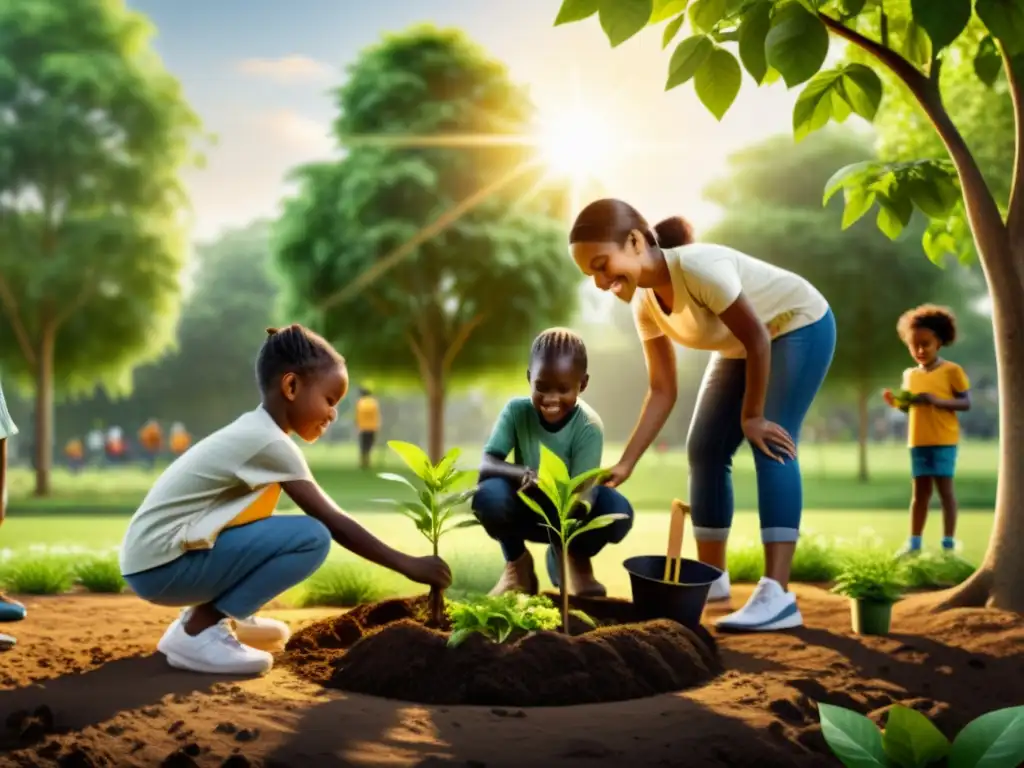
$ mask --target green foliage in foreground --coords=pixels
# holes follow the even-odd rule
[[[972,721],[950,742],[922,713],[899,704],[890,710],[883,732],[870,719],[854,711],[837,706],[818,703],[823,736],[838,759],[848,768],[927,768],[931,766],[944,766],[948,768],[1017,768],[1024,760],[1024,706],[995,710]]]
[[[540,595],[532,596],[516,593],[509,593],[499,596],[478,596],[462,601],[448,601],[447,613],[452,625],[448,643],[451,648],[460,645],[472,634],[481,634],[494,642],[503,643],[515,634],[558,629],[562,623],[561,612],[548,597]],[[570,614],[593,626],[593,621],[585,612],[573,610]]]

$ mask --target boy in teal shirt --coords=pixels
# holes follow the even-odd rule
[[[488,535],[499,542],[507,565],[491,595],[514,591],[535,594],[539,588],[532,557],[524,542],[550,542],[549,533],[542,520],[517,495],[522,488],[553,517],[555,509],[535,485],[542,444],[563,459],[572,477],[600,466],[603,450],[603,426],[597,414],[578,397],[588,384],[586,348],[581,338],[570,330],[557,328],[544,331],[533,343],[527,375],[532,395],[511,399],[503,409],[484,448],[479,487],[472,502],[473,511]],[[601,485],[594,487],[588,518],[617,513],[627,515],[608,526],[590,531],[575,538],[568,552],[570,589],[580,596],[605,596],[605,587],[594,578],[591,560],[607,544],[621,542],[633,525],[633,509],[620,491]],[[558,556],[553,544],[548,543],[547,569],[553,585],[559,586]]]

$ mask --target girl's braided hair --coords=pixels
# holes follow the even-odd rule
[[[582,374],[587,373],[588,361],[586,348],[582,338],[577,333],[565,328],[552,328],[544,331],[536,337],[531,348],[530,357],[531,365],[536,360],[551,361],[566,356],[571,356],[574,367]]]
[[[272,389],[284,374],[292,372],[302,377],[343,364],[345,360],[324,337],[296,323],[284,328],[266,328],[267,336],[258,354],[255,367],[258,386],[264,395]]]

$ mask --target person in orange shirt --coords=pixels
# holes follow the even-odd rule
[[[163,444],[163,436],[161,428],[158,422],[154,419],[149,419],[139,431],[138,435],[140,444],[148,458],[151,466],[154,466],[156,462]]]
[[[82,442],[79,438],[75,437],[68,441],[65,447],[64,451],[69,466],[73,472],[77,472],[82,466],[84,462],[84,446]]]
[[[191,437],[181,422],[177,422],[172,425],[169,439],[171,452],[176,456],[181,456],[189,447],[191,443]]]
[[[955,548],[955,533],[958,512],[954,486],[954,479],[960,431],[957,413],[971,408],[968,377],[962,367],[941,357],[939,351],[955,342],[957,332],[955,315],[948,308],[926,304],[903,313],[896,328],[917,365],[904,371],[902,387],[913,395],[909,408],[908,444],[911,453],[913,488],[911,507],[911,535],[900,555],[919,553],[933,487],[937,489],[942,503],[944,528],[943,551],[950,552]],[[889,406],[898,407],[897,397],[887,388],[882,394]]]
[[[378,401],[373,396],[371,391],[366,388],[360,388],[360,397],[355,406],[356,427],[359,434],[360,464],[363,469],[369,469],[371,453],[381,425],[381,415]]]

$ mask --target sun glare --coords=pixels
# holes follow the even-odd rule
[[[600,176],[608,167],[615,151],[613,134],[607,119],[600,115],[578,107],[574,107],[554,114],[541,123],[539,134],[539,148],[544,162],[551,172],[576,182]]]

